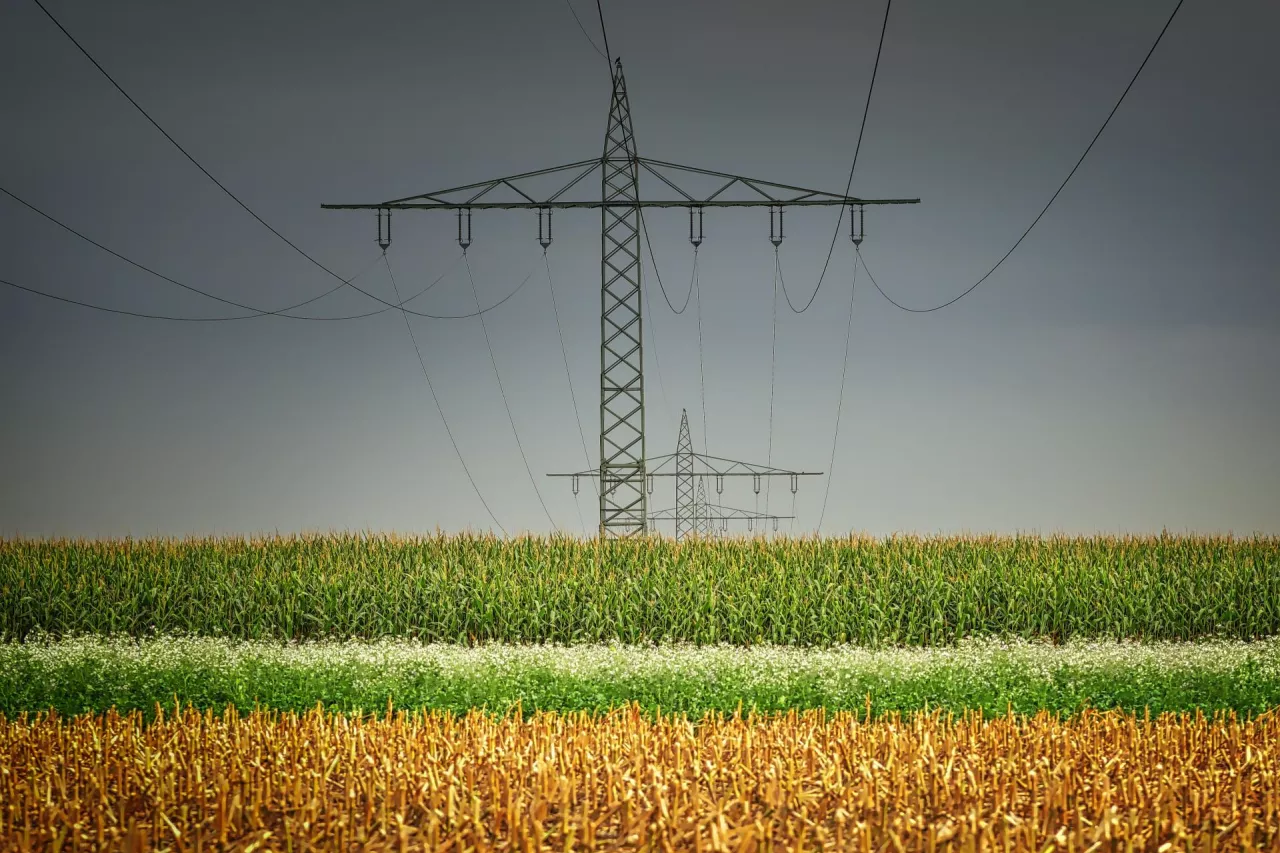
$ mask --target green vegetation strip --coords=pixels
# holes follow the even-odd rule
[[[418,540],[338,535],[291,538],[92,542],[0,540],[0,639],[22,639],[31,634],[193,634],[251,639],[308,639],[394,636],[441,642],[674,642],[797,645],[937,645],[972,636],[1189,640],[1215,636],[1249,639],[1280,635],[1280,540],[1162,536],[1145,538],[947,538],[740,540],[682,543],[658,539],[602,543],[564,538],[431,537]]]
[[[7,715],[52,708],[63,714],[174,705],[175,700],[200,707],[250,709],[255,705],[303,711],[319,703],[334,711],[378,711],[394,707],[505,711],[519,700],[525,710],[599,711],[634,701],[647,709],[692,713],[756,709],[763,711],[812,708],[865,710],[869,695],[872,713],[925,708],[1076,712],[1086,707],[1127,709],[1138,713],[1214,709],[1258,712],[1280,704],[1280,640],[1148,644],[1075,641],[1059,647],[1040,642],[977,640],[941,648],[829,648],[762,647],[485,645],[474,647],[392,640],[305,643],[247,642],[207,638],[80,638],[0,644],[0,711]]]

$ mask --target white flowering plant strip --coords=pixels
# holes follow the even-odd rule
[[[82,636],[0,644],[0,711],[7,715],[52,708],[67,713],[189,704],[212,708],[264,706],[300,710],[320,704],[337,711],[378,711],[387,707],[507,710],[518,702],[524,710],[603,710],[633,701],[647,708],[698,714],[708,711],[783,710],[791,708],[865,709],[869,700],[872,713],[933,707],[1026,713],[1043,709],[1072,713],[1090,707],[1152,712],[1222,709],[1253,713],[1280,705],[1280,638],[1250,642],[1219,640],[1185,643],[1074,641],[1059,646],[1041,642],[976,639],[945,647],[917,648],[649,645],[478,645],[425,644],[407,640],[279,642],[179,636],[148,638]]]

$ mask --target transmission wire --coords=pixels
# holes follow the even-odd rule
[[[887,0],[874,64],[854,153],[844,195],[848,196],[852,185],[852,181],[865,129],[883,47],[892,0]],[[798,310],[792,305],[789,295],[787,295],[787,304],[794,313],[804,313],[812,304],[823,284],[839,233],[845,206],[841,205],[832,239],[818,283],[805,306]],[[786,294],[784,283],[784,296]]]
[[[863,266],[877,291],[896,308],[909,313],[930,313],[950,306],[966,296],[987,280],[1020,245],[1042,218],[1076,172],[1115,114],[1158,46],[1177,13],[1183,4],[1183,0],[1178,1],[1159,34],[1121,95],[1084,151],[1063,181],[1040,212],[1013,245],[996,263],[993,267],[972,285],[953,298],[941,304],[925,309],[913,308],[902,305],[887,294],[876,281],[863,260]]]
[[[105,69],[75,38],[44,5],[40,0],[32,0],[40,9],[113,86],[116,90],[128,100],[143,117],[165,137],[168,141],[222,191],[270,232],[317,267],[347,285],[350,283],[292,242],[267,222],[222,183],[202,165],[161,126],[151,116]]]
[[[478,316],[498,386],[513,434],[526,471],[542,508],[554,530],[558,529],[547,508],[530,467],[520,438],[514,420],[501,378],[483,314],[481,311]],[[479,304],[478,294],[469,261],[464,252],[464,259],[471,288],[478,310]]]
[[[772,468],[772,445],[774,414],[775,380],[776,370],[776,340],[777,336],[778,296],[780,272],[779,248],[775,246],[775,271],[773,283],[772,302],[771,359],[770,380],[770,393],[768,435],[767,467]],[[767,477],[765,485],[765,514],[768,516],[772,477]]]
[[[472,487],[491,519],[506,537],[507,532],[498,520],[480,490],[466,463],[446,418],[429,376],[427,368],[407,313],[401,308],[401,313],[412,342],[432,399],[457,457]],[[384,252],[383,257],[396,298],[400,300],[398,288],[389,260]]]
[[[543,256],[558,336],[570,395],[587,469],[591,468],[590,456],[585,440],[585,434],[581,421],[573,385],[554,289],[553,278],[548,256],[544,249]],[[585,533],[589,533],[581,514],[581,510],[575,495],[575,506]],[[598,498],[599,493],[594,478],[588,477],[593,490]]]
[[[300,248],[263,219],[203,166],[147,113],[115,80],[48,10],[40,0],[32,0],[58,28],[103,75],[169,142],[228,196],[273,234],[313,264],[351,288],[389,308],[407,309],[384,300],[374,294],[355,285],[349,280],[343,278]],[[487,309],[478,309],[477,313],[461,315],[436,315],[408,310],[409,314],[436,319],[465,319],[482,314],[498,305],[494,305]]]
[[[831,483],[834,476],[833,466],[838,440],[848,362],[848,351],[850,342],[853,316],[853,299],[856,288],[856,278],[859,255],[855,255],[854,267],[851,279],[850,308],[847,321],[845,345],[835,427],[833,433],[831,460],[827,470],[826,483],[818,527],[820,529],[824,518],[829,496]],[[874,64],[854,153],[845,192],[846,197],[852,185],[852,180],[865,130],[886,33],[892,0],[887,0]],[[840,223],[839,217],[819,283],[804,310],[808,309],[817,293],[827,269],[839,231]],[[842,217],[843,207],[840,212]]]
[[[854,296],[856,291],[856,279],[860,256],[855,256],[851,286],[842,371],[838,398],[836,422],[833,437],[832,449],[828,466],[822,506],[819,521],[815,533],[819,533],[824,519],[833,476],[833,469],[842,412],[843,396],[845,388],[848,364],[848,356],[852,325]]]
[[[694,246],[693,285],[697,297],[696,310],[699,361],[699,382],[703,432],[704,438],[703,452],[709,455],[708,434],[706,411],[705,379],[701,311],[700,278],[698,271],[698,247]]]
[[[574,19],[583,35],[587,38],[593,48],[601,57],[606,59],[609,63],[609,58],[596,44],[594,40],[587,32],[575,9],[571,0],[565,0]]]
[[[605,24],[600,0],[596,0],[596,2],[601,28],[605,51],[605,55],[606,61],[609,65],[611,75],[612,73],[612,55],[609,48],[607,33],[607,29]]]
[[[690,287],[683,304],[679,311],[675,308],[666,291],[660,274],[647,229],[643,208],[639,208],[639,216],[641,225],[651,262],[663,296],[671,311],[677,315],[683,314],[687,309],[692,294],[693,282],[691,277]]]
[[[163,318],[168,319],[185,319],[193,321],[254,319],[261,316],[278,316],[290,319],[312,321],[334,321],[360,319],[381,314],[398,306],[390,306],[359,314],[330,317],[315,317],[285,313],[320,300],[365,275],[381,259],[381,255],[376,256],[361,272],[338,285],[312,298],[285,308],[269,311],[223,298],[180,281],[159,272],[97,241],[1,186],[0,192],[83,241],[141,270],[166,282],[222,303],[254,312],[252,315],[217,318]],[[441,276],[403,303],[407,305],[434,287],[449,274],[461,259],[460,254]],[[50,294],[28,288],[24,288],[34,293],[52,298]],[[161,315],[138,315],[134,315],[162,319]],[[86,307],[96,308],[98,306],[75,302]],[[110,312],[114,309],[98,308]]]

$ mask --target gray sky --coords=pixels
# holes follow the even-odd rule
[[[1280,532],[1280,215],[1277,211],[1280,80],[1273,57],[1280,7],[1266,0],[1188,1],[1095,149],[1032,235],[982,287],[949,309],[923,316],[898,312],[858,273],[843,416],[824,532]],[[349,529],[420,531],[492,526],[449,445],[398,311],[334,324],[272,319],[186,325],[107,315],[0,287],[0,535],[139,535]],[[47,0],[52,12],[178,141],[264,218],[335,271],[353,275],[378,258],[372,213],[320,211],[321,202],[372,202],[600,155],[610,78],[562,1],[170,4]],[[922,205],[869,211],[863,254],[884,290],[908,305],[934,305],[966,288],[1005,252],[1058,186],[1119,95],[1173,7],[1169,0],[1058,3],[917,1],[894,4],[852,193],[868,197],[921,196]],[[148,125],[29,0],[0,5],[0,184],[103,243],[186,283],[271,310],[308,298],[335,284],[242,212]],[[837,192],[844,190],[884,8],[877,2],[605,2],[611,50],[624,61],[640,155]],[[766,211],[709,211],[700,259],[708,447],[716,456],[767,460],[773,258]],[[485,318],[522,441],[556,523],[581,531],[569,485],[541,474],[585,468],[544,274]],[[414,320],[414,326],[448,421],[484,495],[507,530],[549,530],[517,453],[477,320]],[[843,228],[825,284],[805,315],[778,308],[773,460],[776,466],[828,470],[854,255]],[[145,276],[0,196],[0,277],[73,298],[144,312],[213,316],[238,312]],[[598,435],[599,214],[557,213],[550,256],[575,392],[592,454]],[[682,406],[703,449],[695,311],[670,313],[645,262],[658,358],[647,362],[649,454],[672,453]],[[483,304],[495,303],[541,262],[533,213],[477,212],[470,258]],[[419,290],[458,258],[451,214],[397,214],[390,257],[403,292]],[[835,210],[788,211],[781,260],[794,300],[809,298],[832,235]],[[648,214],[662,279],[677,306],[689,286],[692,257],[685,211]],[[459,314],[475,307],[459,266],[415,308]],[[795,532],[817,526],[825,481],[802,483]],[[307,307],[331,316],[382,307],[347,291]],[[374,266],[360,285],[390,300],[386,269]],[[599,39],[594,4],[576,0],[584,26]],[[596,514],[586,486],[578,507],[590,527]],[[737,488],[725,502],[751,508],[750,488]],[[791,508],[785,487],[769,507]]]

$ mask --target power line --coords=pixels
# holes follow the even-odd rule
[[[887,0],[872,74],[868,89],[861,123],[844,195],[848,196],[852,185],[852,181],[865,129],[883,47],[892,0]],[[844,211],[844,206],[840,207],[835,229],[818,283],[804,307],[797,310],[792,303],[783,283],[783,291],[789,308],[795,313],[805,313],[813,303],[824,281],[839,233]]]
[[[820,530],[824,518],[834,473],[833,467],[838,440],[848,362],[848,353],[851,335],[853,312],[853,303],[859,254],[855,254],[854,268],[851,283],[850,303],[847,325],[836,421],[833,433],[831,456],[827,472],[823,501],[818,526]],[[854,153],[845,192],[846,197],[852,185],[852,181],[865,130],[884,43],[892,0],[887,0],[874,64]],[[816,296],[826,272],[839,231],[840,223],[839,218],[818,285],[803,310],[807,310]],[[787,297],[788,306],[795,310]]]
[[[283,235],[260,216],[222,183],[202,165],[161,126],[151,116],[105,69],[75,38],[44,5],[40,0],[32,0],[41,10],[114,87],[119,93],[125,97],[150,124],[154,127],[182,154],[231,199],[274,235],[317,267],[347,285],[349,282],[317,260]]]
[[[549,512],[534,478],[518,432],[504,388],[482,311],[478,316],[500,393],[522,461],[539,502],[553,528],[558,528]],[[464,259],[471,288],[478,310],[479,304],[478,294],[469,261],[464,254]]]
[[[544,250],[543,259],[546,267],[547,277],[557,332],[560,344],[567,383],[587,469],[591,469],[590,455],[585,440],[585,434],[580,417],[573,385],[555,294],[552,274],[547,254]],[[578,506],[578,513],[585,533],[587,531],[585,523],[581,516],[581,510]],[[593,491],[597,491],[594,478],[587,478],[591,483]],[[575,508],[577,503],[575,498]]]
[[[456,455],[472,487],[491,519],[506,537],[507,532],[498,520],[481,492],[464,459],[452,432],[431,382],[427,368],[407,313],[401,309],[402,314],[431,396]],[[389,260],[384,252],[383,257],[397,300],[400,300],[398,288]]]
[[[776,365],[776,344],[777,334],[778,296],[780,273],[780,261],[777,247],[775,245],[775,270],[772,295],[771,351],[768,434],[767,466],[772,468],[772,444],[774,417],[774,405]],[[768,478],[765,487],[765,514],[768,515],[772,478]]]
[[[695,245],[694,252],[693,277],[697,301],[696,310],[699,361],[699,385],[702,419],[702,425],[704,437],[703,452],[709,454],[706,408],[704,361],[701,309],[700,278],[698,270],[698,249]]]
[[[587,32],[575,10],[572,0],[565,0],[567,6],[568,6],[571,13],[580,30],[590,43],[592,47],[601,57],[606,59],[609,63],[609,58],[596,44],[594,40]]]
[[[604,43],[606,61],[610,67],[610,73],[612,73],[612,55],[608,45],[607,30],[605,24],[600,0],[596,0],[596,3],[601,26],[602,36]]]
[[[456,315],[435,315],[413,311],[386,301],[372,293],[353,284],[351,280],[345,279],[303,250],[268,223],[222,183],[202,165],[161,126],[155,121],[145,109],[124,90],[96,59],[92,56],[39,0],[32,0],[44,13],[121,94],[182,154],[229,197],[273,234],[313,264],[348,286],[389,308],[396,308],[414,315],[436,319],[463,319],[480,315],[498,306],[478,310],[476,314]],[[157,319],[176,319],[156,316]],[[140,313],[133,316],[145,316]]]
[[[662,398],[664,409],[669,417],[673,416],[673,411],[669,403],[663,379],[656,337],[656,325],[653,319],[653,314],[649,297],[651,293],[644,285],[644,278],[641,274],[640,279],[642,294],[643,309],[645,313],[645,320],[644,325],[648,327],[651,347],[653,353],[655,370],[657,374],[659,390]]]
[[[896,308],[911,313],[930,313],[950,306],[969,294],[990,277],[1019,246],[1041,219],[1074,175],[1115,114],[1156,49],[1183,4],[1183,0],[1178,0],[1172,12],[1152,45],[1121,95],[1082,154],[1063,181],[1040,212],[1013,245],[990,270],[969,287],[953,298],[941,304],[926,309],[912,308],[902,305],[886,293],[877,282],[863,259],[863,266],[877,291]]]
[[[0,278],[0,284],[48,299],[101,312],[144,319],[178,322],[225,322],[255,319],[265,316],[288,316],[292,319],[326,322],[353,320],[377,315],[395,309],[411,314],[439,319],[459,319],[479,316],[474,312],[462,315],[433,315],[412,311],[403,307],[433,288],[449,274],[461,259],[460,254],[447,269],[428,285],[401,303],[391,305],[387,308],[361,314],[332,317],[318,317],[283,315],[272,312],[218,317],[195,317],[157,314],[113,308],[62,296]],[[532,272],[512,293],[480,313],[486,313],[498,307],[516,295],[532,276]],[[355,281],[368,273],[381,257],[380,255],[349,281]]]
[[[850,297],[841,379],[839,389],[836,421],[830,458],[827,473],[822,506],[819,521],[815,533],[820,532],[825,515],[833,474],[833,469],[842,412],[843,394],[845,389],[848,363],[848,354],[851,335],[854,296],[856,291],[856,278],[860,256],[855,256],[854,266],[851,284]]]
[[[363,277],[380,259],[380,255],[375,257],[361,272],[327,291],[302,302],[280,309],[268,311],[221,297],[182,282],[159,272],[99,242],[70,226],[1,186],[0,192],[49,221],[95,247],[141,270],[166,282],[222,303],[253,312],[253,315],[215,318],[179,318],[118,311],[72,300],[65,300],[82,306],[115,313],[123,313],[146,318],[197,321],[217,320],[222,321],[252,319],[264,316],[277,316],[295,320],[318,321],[332,321],[360,319],[381,314],[397,306],[386,307],[363,313],[336,317],[316,317],[296,315],[285,313],[315,302],[335,292],[350,283]],[[462,257],[458,256],[450,267],[428,286],[404,302],[407,305],[434,287],[449,273]],[[21,288],[30,292],[52,298],[59,298],[30,288]]]
[[[692,295],[693,285],[692,277],[688,293],[681,308],[677,310],[666,292],[655,257],[646,224],[643,208],[640,208],[639,215],[641,226],[650,259],[664,299],[673,313],[677,315],[683,314],[687,309]]]

